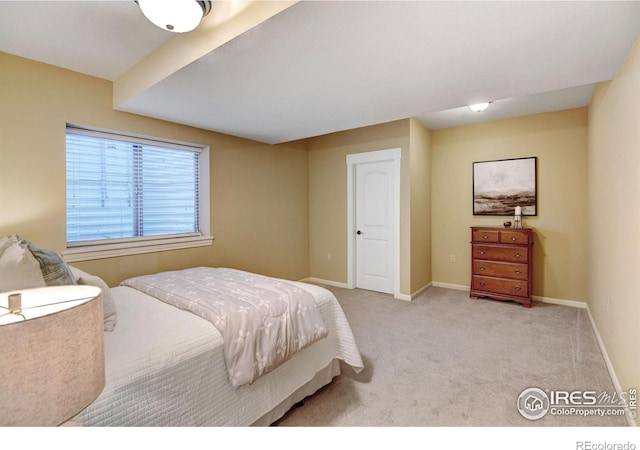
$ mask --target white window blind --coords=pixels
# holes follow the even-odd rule
[[[67,204],[67,246],[128,241],[149,237],[196,236],[200,234],[199,223],[199,156],[201,149],[185,146],[68,127],[66,136]]]

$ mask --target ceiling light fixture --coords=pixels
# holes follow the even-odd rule
[[[485,103],[481,103],[469,105],[469,107],[472,111],[477,112],[481,112],[487,109],[490,104],[490,102],[483,102]]]
[[[155,25],[166,30],[178,33],[182,33],[191,31],[199,25],[202,18],[210,12],[212,5],[212,1],[182,0],[135,0],[144,15]]]

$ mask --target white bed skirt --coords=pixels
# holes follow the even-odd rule
[[[252,424],[254,426],[269,426],[281,418],[297,403],[303,400],[331,382],[334,377],[340,375],[340,365],[339,360],[334,359],[328,366],[316,373],[312,380],[307,383],[293,393],[276,407]]]

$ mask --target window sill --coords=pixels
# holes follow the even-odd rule
[[[64,260],[69,263],[75,262],[108,258],[133,255],[198,247],[211,246],[214,238],[211,236],[198,236],[194,237],[190,237],[148,240],[133,242],[97,245],[90,245],[79,247],[69,248],[62,253]]]

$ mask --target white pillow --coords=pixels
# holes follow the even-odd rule
[[[16,235],[7,235],[1,238],[0,239],[0,257],[4,252],[4,251],[12,245],[18,242],[21,239]]]
[[[69,266],[74,277],[75,277],[78,285],[89,285],[101,288],[103,296],[104,322],[104,331],[111,331],[115,328],[117,316],[117,312],[114,299],[109,287],[101,278],[87,273],[78,268],[73,266]]]
[[[46,287],[45,279],[43,278],[39,261],[35,258],[29,249],[22,247],[18,240],[6,248],[0,257],[0,292],[3,292],[29,288]]]

